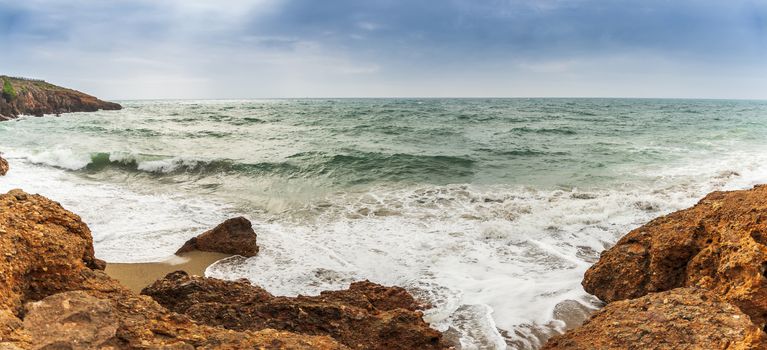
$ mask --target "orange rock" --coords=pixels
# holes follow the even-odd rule
[[[665,349],[708,349],[749,350],[764,349],[767,345],[763,331],[749,320],[748,316],[710,291],[692,288],[678,288],[670,291],[649,294],[638,299],[618,301],[609,304],[583,325],[560,336],[552,338],[542,349],[547,350],[582,350]]]
[[[102,265],[94,256],[91,233],[80,217],[62,208],[60,204],[38,195],[27,194],[20,190],[13,190],[8,193],[0,196],[0,253],[5,254],[0,259],[0,309],[6,309],[18,315],[21,311],[25,300],[37,300],[56,292],[74,289],[82,283],[80,271]]]
[[[760,327],[764,326],[767,313],[767,280],[765,276],[767,267],[767,186],[758,186],[750,190],[711,193],[693,207],[658,218],[628,233],[612,248],[602,253],[599,261],[586,272],[583,282],[584,289],[607,302],[641,297],[649,293],[664,291],[680,287],[698,287],[710,290],[738,307]]]

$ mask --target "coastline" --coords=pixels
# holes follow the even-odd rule
[[[598,296],[608,304],[592,315],[585,323],[547,341],[541,349],[620,349],[631,343],[643,348],[714,347],[725,345],[727,349],[760,349],[766,344],[761,307],[765,276],[762,262],[767,255],[767,246],[762,245],[761,225],[767,225],[767,187],[757,186],[752,189],[711,193],[693,207],[660,217],[628,233],[614,246],[601,254],[601,259],[587,271],[583,283],[586,290]],[[77,312],[91,312],[92,303],[114,302],[123,303],[141,291],[173,312],[185,314],[204,324],[243,331],[265,331],[260,319],[283,323],[278,329],[303,332],[316,327],[313,321],[302,325],[301,316],[286,312],[285,306],[341,310],[367,305],[379,314],[366,322],[355,321],[328,335],[342,343],[332,343],[331,338],[310,340],[302,335],[272,334],[282,345],[277,348],[296,349],[333,349],[361,341],[359,337],[383,326],[378,318],[393,310],[401,315],[397,322],[416,323],[397,326],[409,335],[407,339],[389,335],[376,339],[364,347],[371,349],[408,349],[413,347],[443,349],[450,348],[447,339],[424,323],[418,310],[425,308],[402,289],[385,287],[366,282],[355,282],[345,291],[324,292],[318,297],[276,297],[244,280],[232,282],[202,277],[207,266],[232,254],[197,251],[211,246],[217,249],[242,249],[242,242],[253,237],[249,252],[258,253],[253,230],[245,218],[231,219],[187,242],[180,255],[160,262],[131,264],[106,264],[94,258],[90,232],[78,217],[43,197],[14,190],[0,197],[0,203],[8,209],[0,211],[5,237],[0,243],[9,244],[7,234],[36,234],[13,217],[28,217],[28,208],[43,216],[47,226],[72,221],[64,227],[52,226],[48,230],[63,232],[60,237],[39,236],[57,246],[56,239],[67,239],[64,248],[78,244],[84,251],[84,266],[66,265],[94,277],[74,278],[68,282],[51,280],[54,286],[36,287],[50,292],[33,298],[26,306],[28,315],[19,315],[26,320],[40,319],[36,312],[44,301],[46,312],[61,313],[59,305],[86,304],[86,309]],[[70,331],[56,333],[54,340],[46,333],[39,339],[23,340],[17,332],[3,336],[23,349],[37,342],[83,341]],[[678,279],[679,271],[666,271],[664,259],[681,259],[689,261],[675,264],[690,276]],[[743,275],[735,278],[728,270],[712,269],[708,265],[721,266],[710,258],[736,263],[725,267]],[[637,259],[661,260],[639,270]],[[58,254],[42,253],[46,259],[73,258]],[[282,346],[297,336],[301,345]],[[722,227],[728,227],[735,235],[721,236]],[[658,279],[649,287],[643,274]],[[66,237],[67,232],[78,235],[81,243]],[[410,311],[416,317],[406,321],[401,316]],[[21,333],[47,332],[30,328]],[[686,236],[692,233],[697,240],[691,243]],[[145,306],[127,312],[140,314]],[[685,336],[691,330],[704,336]],[[744,249],[727,250],[731,244]],[[688,267],[698,263],[700,272]],[[637,326],[644,330],[637,339]],[[231,344],[243,344],[244,337]],[[700,221],[708,222],[701,230]],[[199,336],[207,331],[195,330]],[[318,311],[317,317],[328,311]],[[48,266],[60,264],[49,261]]]
[[[190,240],[181,256],[157,263],[108,265],[94,256],[93,242],[90,230],[80,217],[47,198],[16,189],[0,196],[0,247],[7,257],[0,261],[0,269],[7,278],[0,283],[0,347],[11,349],[65,348],[80,349],[103,348],[170,348],[229,349],[252,348],[287,349],[447,349],[452,347],[422,319],[425,304],[418,302],[404,289],[379,285],[368,281],[353,282],[346,290],[327,291],[316,297],[276,297],[245,280],[231,282],[192,275],[178,268],[202,272],[208,264],[232,254],[200,252],[196,249],[242,250],[243,239],[251,238],[248,253],[256,254],[255,234],[245,218],[234,218]],[[144,283],[151,280],[152,284],[144,289]]]
[[[3,84],[3,92],[0,98],[0,121],[17,119],[20,115],[33,115],[39,117],[48,114],[59,115],[63,113],[84,112],[91,112],[101,110],[119,110],[123,107],[116,103],[103,101],[93,96],[74,90],[65,88],[48,83],[42,80],[19,78],[0,75],[0,84]]]

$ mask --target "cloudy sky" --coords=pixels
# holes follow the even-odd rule
[[[484,96],[516,97],[555,96],[750,98],[767,99],[767,0],[632,0],[215,0],[0,0],[0,74],[36,77],[111,99],[411,96],[421,97]]]

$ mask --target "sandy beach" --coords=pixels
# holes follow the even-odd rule
[[[110,277],[114,278],[137,293],[147,286],[171,272],[182,270],[191,275],[203,276],[207,267],[217,261],[232,256],[227,254],[197,251],[192,251],[179,256],[173,256],[164,261],[145,263],[108,263],[105,271]]]

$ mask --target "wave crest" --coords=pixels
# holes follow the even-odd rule
[[[381,181],[425,181],[436,183],[464,182],[473,176],[475,161],[465,157],[436,155],[390,154],[370,152],[351,152],[340,154],[329,154],[321,152],[305,152],[294,154],[281,161],[249,163],[227,158],[205,159],[119,152],[98,152],[87,154],[78,154],[67,149],[43,152],[25,157],[31,162],[76,171],[97,172],[113,170],[148,173],[156,175],[170,175],[188,173],[202,175],[227,174],[257,177],[273,176],[291,179],[298,178],[329,178],[333,183],[346,184],[360,184]]]

